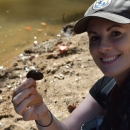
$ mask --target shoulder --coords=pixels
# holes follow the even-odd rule
[[[101,90],[114,78],[110,77],[104,76],[98,80],[93,86],[90,90],[90,94],[94,92],[92,91],[101,92]]]
[[[100,97],[102,89],[114,78],[111,77],[104,76],[98,80],[93,86],[90,90],[89,92],[92,97],[103,107],[102,100]]]

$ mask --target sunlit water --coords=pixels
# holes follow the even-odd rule
[[[12,58],[21,53],[23,53],[23,50],[28,47],[32,45],[37,41],[39,43],[45,40],[50,39],[56,38],[60,31],[64,25],[70,22],[75,21],[83,16],[84,13],[88,7],[94,0],[41,0],[0,0],[0,66],[9,67],[11,64]],[[25,28],[28,27],[27,29]]]

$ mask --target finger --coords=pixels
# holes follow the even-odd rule
[[[28,109],[26,111],[23,116],[24,120],[28,121],[29,120],[38,120],[42,118],[47,114],[48,114],[48,110],[47,106],[43,103],[43,104],[37,106],[33,106],[33,109],[32,106]]]
[[[13,97],[17,95],[19,93],[25,89],[30,87],[31,86],[37,87],[36,86],[36,81],[34,79],[30,78],[28,79],[24,82],[17,88],[16,89],[13,94]]]
[[[34,120],[38,120],[46,114],[44,113],[48,113],[48,108],[44,106],[46,105],[42,104],[41,105],[34,107],[36,106],[31,106],[27,109],[26,110],[26,111],[23,116],[23,118],[25,121]]]
[[[24,115],[24,114],[28,108],[28,104],[33,100],[34,96],[32,95],[27,98],[22,102],[21,103],[19,106],[15,108],[15,111],[20,115]]]
[[[34,106],[30,106],[26,111],[23,116],[23,120],[27,121],[32,120],[39,118],[38,115],[37,116],[34,112]]]
[[[31,94],[34,90],[35,88],[34,87],[30,87],[30,88],[24,90],[15,96],[12,100],[12,102],[14,105],[15,106],[19,105],[22,101],[28,97],[30,96],[28,95],[32,95]]]

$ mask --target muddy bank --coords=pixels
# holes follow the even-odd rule
[[[102,74],[93,61],[88,49],[88,40],[87,35],[88,34],[84,33],[79,35],[73,35],[71,38],[63,37],[64,38],[58,37],[55,39],[51,39],[30,47],[24,50],[24,52],[18,56],[16,56],[12,62],[12,66],[8,69],[3,69],[5,68],[0,69],[0,130],[35,130],[37,129],[34,121],[25,122],[21,117],[14,112],[13,107],[11,101],[13,90],[19,85],[26,79],[26,75],[29,70],[34,69],[41,71],[44,75],[43,80],[37,82],[38,86],[37,90],[41,93],[45,103],[49,106],[48,107],[57,118],[61,120],[69,115],[70,113],[71,106],[77,106],[85,97],[89,90],[96,80],[100,78]],[[62,54],[57,45],[62,45],[70,47],[64,52]]]

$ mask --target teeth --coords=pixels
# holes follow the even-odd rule
[[[116,56],[113,56],[113,57],[102,59],[104,62],[109,62],[114,60],[115,58],[116,60]]]

